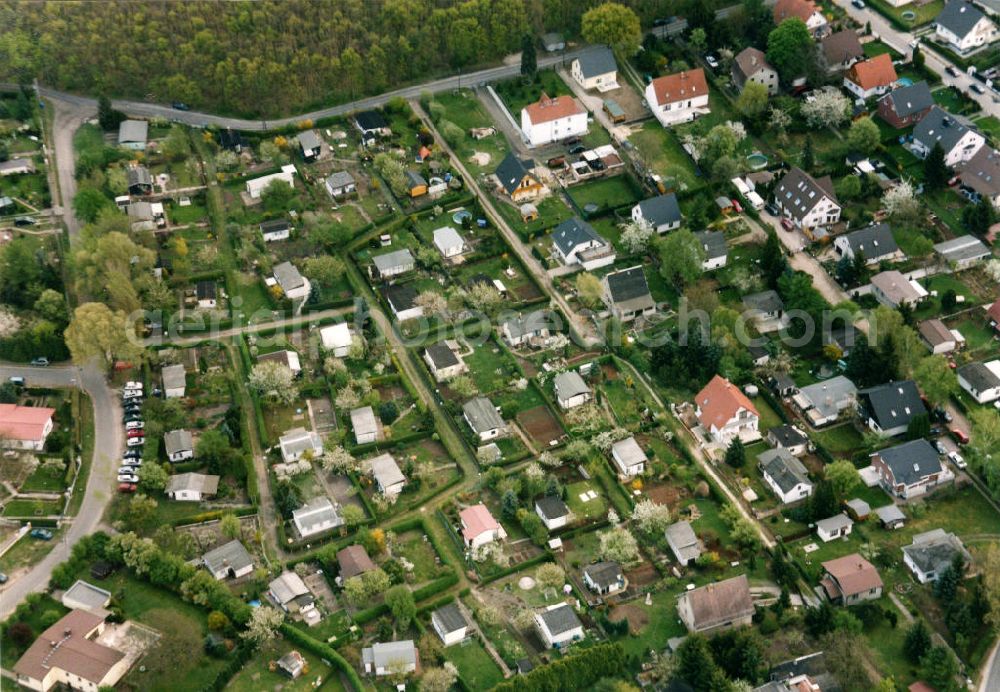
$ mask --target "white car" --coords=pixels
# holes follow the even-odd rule
[[[121,463],[122,463],[124,467],[128,467],[135,471],[142,465],[142,459],[123,459]]]
[[[125,425],[125,430],[135,430],[144,428],[144,422],[140,420],[136,420],[130,421]]]
[[[122,396],[124,400],[136,399],[137,398],[142,398],[143,395],[142,390],[136,390],[124,390]]]
[[[138,476],[132,473],[119,473],[116,480],[120,483],[137,483],[139,480]]]
[[[963,470],[967,467],[967,463],[960,454],[956,451],[948,452],[948,459],[958,468]]]
[[[127,447],[135,447],[144,445],[144,437],[135,437],[127,439]]]
[[[143,390],[143,383],[136,381],[129,381],[124,385],[124,389],[134,389]]]

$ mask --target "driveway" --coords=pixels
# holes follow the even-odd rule
[[[83,537],[92,534],[99,526],[106,506],[115,490],[116,471],[123,447],[123,430],[120,422],[122,413],[118,397],[108,386],[103,371],[90,365],[82,369],[72,366],[55,366],[44,368],[0,364],[0,382],[12,376],[24,376],[30,386],[57,387],[81,387],[90,397],[94,408],[95,428],[94,455],[81,508],[76,517],[68,521],[69,528],[46,556],[26,574],[5,586],[0,601],[0,619],[5,619],[29,593],[42,591],[47,587],[53,568],[67,559],[73,546]]]
[[[87,120],[96,116],[96,106],[83,105],[58,99],[51,99],[54,108],[53,137],[53,146],[55,153],[56,175],[59,187],[58,194],[63,218],[70,236],[71,241],[75,240],[80,228],[80,224],[73,210],[72,202],[76,192],[74,135],[77,129]],[[56,190],[52,192],[54,199]]]

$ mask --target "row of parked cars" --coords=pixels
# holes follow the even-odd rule
[[[143,392],[143,383],[136,381],[128,381],[122,390],[123,408],[124,412],[123,421],[126,437],[126,449],[123,456],[122,465],[118,470],[118,491],[123,492],[135,492],[139,480],[138,471],[142,464],[142,456],[145,439],[145,424],[142,416]]]

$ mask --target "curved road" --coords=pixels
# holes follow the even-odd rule
[[[108,386],[103,371],[94,367],[54,366],[46,368],[26,366],[0,365],[0,382],[16,375],[25,377],[29,386],[57,387],[61,388],[80,387],[90,396],[94,409],[95,433],[94,454],[82,504],[78,513],[62,537],[47,555],[26,574],[5,586],[0,594],[0,620],[5,619],[28,594],[45,590],[55,566],[67,559],[73,546],[81,538],[94,532],[100,524],[105,508],[114,491],[119,450],[123,447],[123,431],[120,425],[121,409],[117,396]],[[28,537],[21,540],[34,540]]]

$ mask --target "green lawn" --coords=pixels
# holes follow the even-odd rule
[[[995,116],[986,116],[975,121],[978,128],[992,138],[995,146],[1000,140],[1000,119]]]
[[[685,636],[686,630],[676,612],[676,601],[677,593],[669,591],[663,591],[654,595],[652,607],[639,606],[648,617],[647,621],[637,634],[631,634],[618,641],[625,650],[626,655],[644,658],[652,650],[659,652],[666,647],[668,638]]]
[[[894,60],[901,57],[899,53],[886,44],[878,40],[874,40],[863,45],[864,54],[868,59],[882,54],[889,54]]]
[[[880,13],[897,21],[904,27],[913,28],[921,26],[930,22],[940,13],[944,6],[944,0],[933,0],[927,4],[911,3],[895,8],[883,0],[870,0],[868,4]],[[908,11],[915,13],[914,20],[905,19],[903,14]]]
[[[955,87],[950,86],[937,89],[932,92],[934,102],[949,112],[955,114],[966,115],[977,112],[980,109],[978,103],[971,99],[962,95]]]
[[[470,375],[480,392],[485,395],[505,387],[512,378],[519,376],[513,364],[502,349],[494,341],[490,340],[477,348],[470,354],[464,357],[465,361],[468,366]]]
[[[263,284],[259,278],[249,274],[237,273],[235,276],[237,296],[242,299],[242,303],[238,306],[234,304],[232,311],[234,315],[241,313],[249,318],[256,315],[258,321],[266,321],[270,319],[273,304]]]
[[[860,448],[864,442],[861,435],[851,423],[846,423],[815,433],[813,437],[834,455],[841,454],[848,454]]]
[[[519,120],[521,109],[529,104],[537,102],[543,92],[550,97],[571,94],[571,90],[553,69],[538,71],[535,80],[527,84],[519,77],[496,83],[493,87],[505,104],[515,120]]]
[[[3,511],[3,516],[12,517],[29,517],[52,516],[61,514],[63,507],[63,502],[61,501],[18,499],[7,501]]]
[[[25,480],[20,489],[23,492],[39,492],[58,493],[63,491],[65,487],[66,470],[64,466],[48,464],[42,464]]]
[[[628,138],[652,173],[660,175],[667,188],[676,188],[680,190],[692,189],[702,187],[705,183],[696,173],[695,165],[682,148],[674,135],[653,118]]]
[[[588,520],[598,519],[605,516],[607,511],[607,503],[598,483],[592,481],[580,481],[566,486],[566,501],[567,505],[576,517]],[[597,497],[585,502],[579,496],[589,491],[597,492]]]
[[[468,689],[477,690],[485,690],[491,688],[503,680],[503,675],[499,668],[480,642],[471,639],[460,644],[454,645],[445,649],[445,658],[454,664],[459,671],[459,675]]]
[[[188,206],[180,206],[175,202],[171,202],[168,214],[168,218],[173,225],[177,225],[192,224],[200,222],[204,222],[208,220],[208,213],[207,208],[200,203],[196,203],[192,199],[192,204]]]
[[[266,646],[255,654],[229,682],[226,688],[232,692],[261,692],[268,690],[287,692],[303,692],[314,689],[314,684],[317,679],[326,679],[334,671],[318,657],[301,648],[295,648],[306,660],[307,670],[296,680],[292,680],[282,672],[271,669],[271,665],[295,647],[278,641]]]
[[[626,174],[612,177],[578,185],[569,189],[569,195],[581,210],[588,204],[595,204],[601,211],[628,205],[633,205],[641,198],[637,189]]]
[[[430,541],[424,541],[421,534],[417,532],[412,532],[399,537],[397,546],[394,550],[394,555],[404,558],[415,566],[412,573],[416,583],[426,582],[436,577],[439,571],[436,561],[437,555]]]
[[[496,207],[512,227],[523,238],[527,238],[544,230],[556,226],[563,221],[574,216],[573,212],[558,192],[557,192],[534,204],[538,212],[538,218],[528,222],[523,221],[518,208],[502,201],[497,203]]]

